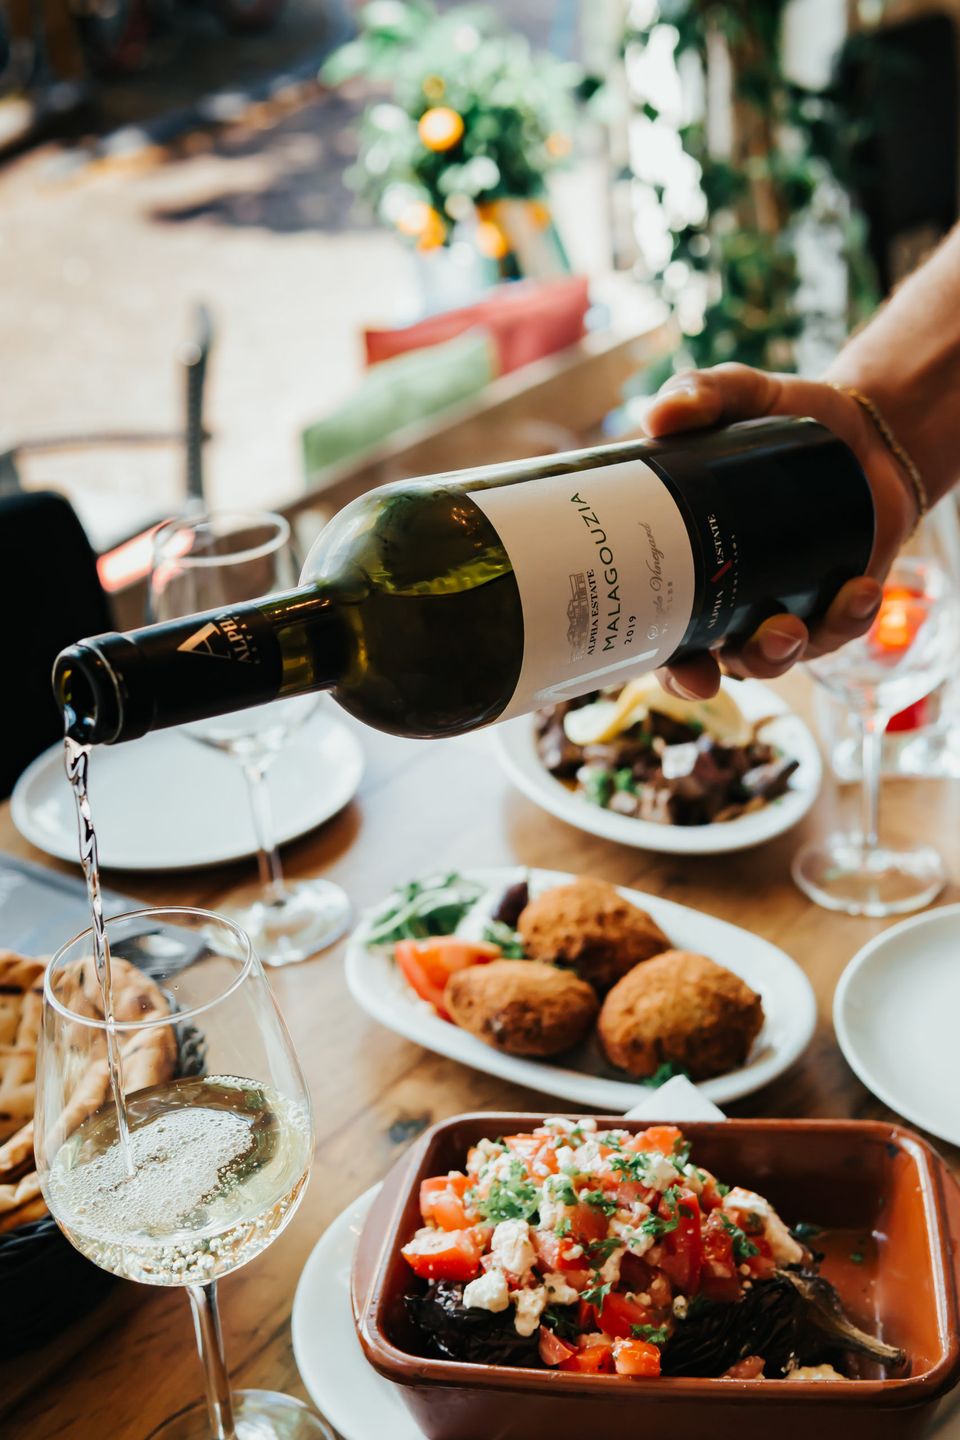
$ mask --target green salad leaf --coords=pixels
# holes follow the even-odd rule
[[[397,888],[384,907],[375,917],[366,942],[371,945],[389,945],[404,939],[423,939],[431,936],[452,934],[483,892],[483,886],[452,871],[446,875],[410,882]]]

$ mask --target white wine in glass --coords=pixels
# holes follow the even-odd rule
[[[261,1253],[281,1233],[298,1206],[308,1179],[315,1140],[308,1091],[295,1052],[249,938],[234,923],[203,910],[171,908],[135,912],[106,921],[106,937],[114,963],[115,1037],[128,1139],[129,1168],[121,1146],[117,1108],[106,1079],[107,1032],[88,930],[64,946],[47,967],[38,1055],[35,1142],[39,1178],[50,1212],[74,1246],[105,1271],[150,1285],[184,1287],[190,1297],[206,1380],[207,1404],[185,1409],[150,1434],[162,1440],[332,1440],[325,1424],[297,1399],[267,1391],[230,1391],[217,1311],[216,1281]]]

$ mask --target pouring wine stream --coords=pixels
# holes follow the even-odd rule
[[[122,1056],[115,1022],[111,974],[110,950],[104,922],[97,842],[91,816],[88,789],[89,764],[92,747],[77,741],[67,733],[65,737],[65,770],[74,795],[77,812],[80,860],[91,910],[95,968],[101,989],[105,1026],[108,1068],[111,1092],[117,1116],[119,1146],[127,1178],[136,1173],[130,1145],[122,1079]],[[67,715],[68,732],[71,717]]]

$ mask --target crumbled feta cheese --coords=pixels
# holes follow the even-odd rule
[[[798,1367],[786,1373],[785,1379],[792,1381],[837,1381],[845,1379],[831,1364],[822,1364],[818,1366]]]
[[[625,1248],[619,1247],[608,1256],[599,1269],[600,1283],[609,1283],[614,1287],[619,1281],[622,1262],[625,1252]]]
[[[571,1260],[582,1257],[584,1253],[583,1246],[579,1244],[567,1245],[566,1252],[566,1257]]]
[[[558,1273],[549,1273],[544,1275],[544,1286],[546,1290],[549,1302],[562,1306],[576,1303],[579,1299],[579,1293],[575,1288],[568,1284],[564,1276]]]
[[[547,1130],[554,1134],[569,1134],[575,1131],[586,1133],[594,1133],[598,1127],[595,1118],[589,1117],[579,1121],[563,1117],[552,1117],[545,1120],[542,1129]]]
[[[494,1231],[491,1243],[491,1253],[495,1265],[510,1274],[522,1280],[534,1263],[535,1251],[530,1239],[530,1228],[527,1222],[522,1220],[507,1220],[499,1223]]]
[[[646,1153],[646,1162],[642,1171],[642,1177],[645,1184],[652,1188],[662,1192],[676,1184],[682,1172],[678,1168],[672,1158],[668,1157],[659,1151],[651,1151]]]
[[[495,1313],[502,1312],[508,1308],[510,1301],[509,1289],[505,1275],[500,1270],[492,1268],[465,1286],[463,1293],[463,1304],[469,1308],[476,1308]]]
[[[688,1297],[678,1294],[673,1298],[672,1307],[674,1316],[679,1320],[684,1320],[687,1316],[689,1305]]]
[[[683,1174],[686,1187],[698,1196],[702,1193],[705,1183],[704,1173],[694,1165],[689,1164],[683,1168]]]
[[[513,1175],[515,1166],[519,1163],[516,1157],[508,1153],[500,1153],[488,1160],[483,1166],[480,1173],[480,1177],[484,1182],[498,1180],[509,1183]]]
[[[543,1286],[532,1289],[525,1289],[514,1292],[512,1297],[516,1305],[515,1328],[518,1334],[523,1337],[530,1337],[538,1327],[541,1315],[547,1303],[547,1289]]]
[[[619,1237],[632,1255],[643,1256],[651,1249],[655,1242],[655,1237],[637,1226],[615,1218],[611,1223],[610,1228],[611,1232]]]
[[[561,1172],[570,1173],[576,1173],[575,1150],[568,1145],[557,1147],[556,1155],[558,1168]]]
[[[770,1246],[774,1259],[781,1264],[797,1264],[803,1259],[804,1249],[790,1234],[785,1224],[767,1200],[753,1192],[736,1186],[724,1198],[722,1204],[723,1210],[756,1215],[763,1223],[764,1236]]]
[[[478,1173],[491,1161],[504,1154],[504,1146],[495,1142],[485,1138],[479,1140],[474,1148],[474,1153],[472,1169],[474,1173]]]
[[[562,1201],[554,1199],[545,1186],[541,1193],[539,1208],[540,1228],[544,1230],[555,1230],[565,1217],[566,1209]]]

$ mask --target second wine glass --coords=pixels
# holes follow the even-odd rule
[[[345,892],[331,881],[319,878],[290,882],[282,874],[266,772],[293,733],[312,715],[320,701],[315,694],[289,698],[182,726],[183,732],[198,742],[236,758],[246,779],[258,852],[261,891],[250,900],[225,910],[251,937],[263,962],[273,967],[298,962],[322,950],[341,937],[350,923],[351,907]],[[299,568],[286,518],[270,512],[212,512],[169,522],[158,529],[154,541],[149,604],[151,621],[166,621],[196,612],[225,608],[296,586]],[[197,632],[196,645],[216,654],[221,637],[212,627],[209,635]]]

